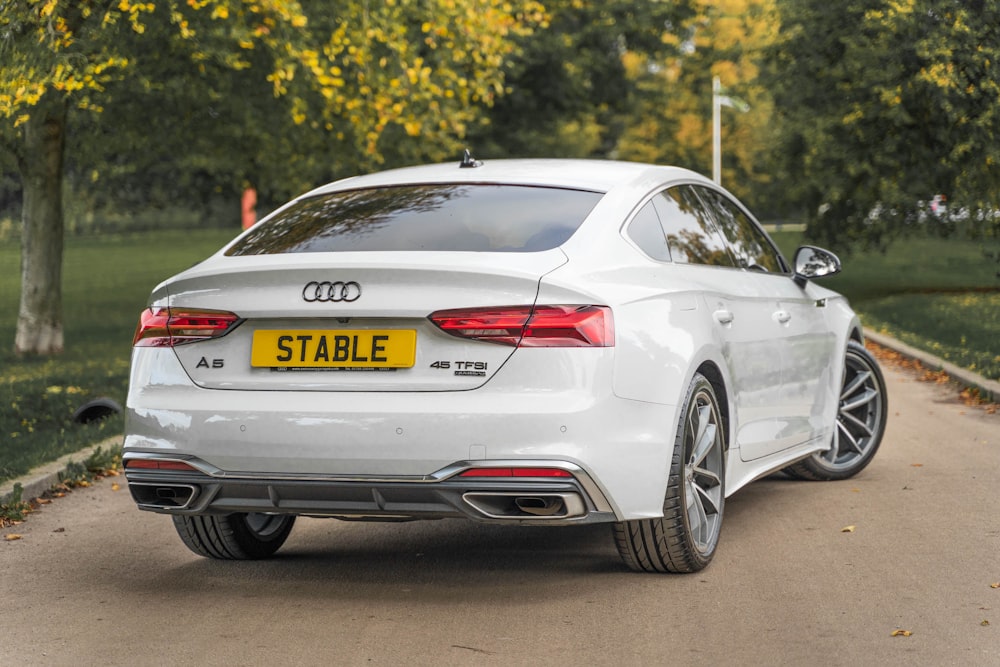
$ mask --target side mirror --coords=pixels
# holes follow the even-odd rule
[[[840,272],[842,268],[839,258],[831,252],[814,246],[801,246],[796,252],[794,258],[794,281],[802,287],[810,279],[833,275]]]

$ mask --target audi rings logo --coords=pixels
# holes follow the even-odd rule
[[[312,281],[303,286],[302,297],[307,302],[355,302],[361,295],[361,286],[356,282],[352,281],[344,282],[340,281],[332,282],[326,281],[320,282]]]

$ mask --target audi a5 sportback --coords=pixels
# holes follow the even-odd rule
[[[886,392],[878,366],[862,345],[862,328],[844,298],[812,281],[840,269],[837,257],[819,248],[800,247],[790,267],[746,208],[724,190],[689,170],[622,162],[539,160],[459,163],[408,168],[341,180],[309,192],[280,208],[206,260],[155,287],[135,333],[123,458],[129,487],[140,509],[170,514],[185,545],[204,557],[238,559],[269,557],[284,543],[297,516],[388,521],[461,517],[488,523],[547,525],[610,523],[622,559],[635,570],[689,572],[706,567],[716,550],[727,495],[777,469],[808,480],[845,479],[865,468],[877,450],[886,421]]]

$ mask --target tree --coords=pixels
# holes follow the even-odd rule
[[[1000,206],[1000,100],[1000,5],[994,0],[898,0],[849,0],[840,4],[822,0],[786,0],[781,3],[781,36],[769,54],[766,81],[775,98],[776,156],[788,179],[788,195],[806,214],[809,236],[834,247],[879,246],[902,232],[932,223],[945,231],[962,224],[975,233],[997,233],[1000,222],[994,213]],[[928,212],[928,202],[938,193],[948,196],[953,217],[939,221]]]
[[[549,0],[545,5],[550,17],[545,26],[520,41],[521,51],[512,58],[506,82],[506,94],[499,99],[489,115],[489,124],[472,135],[477,154],[490,157],[612,157],[635,97],[634,82],[627,77],[624,55],[635,52],[654,59],[677,54],[677,46],[666,38],[691,14],[690,2],[635,2],[631,0],[606,0],[602,2],[584,2],[580,0]]]
[[[717,75],[726,89],[750,105],[747,113],[725,113],[723,125],[723,184],[760,210],[771,211],[767,198],[758,195],[769,184],[769,175],[761,157],[772,107],[770,95],[758,82],[760,53],[775,39],[776,13],[774,0],[694,0],[692,14],[664,36],[665,42],[677,48],[666,58],[630,51],[625,54],[626,74],[635,87],[625,128],[615,150],[623,158],[680,165],[705,174],[711,173],[712,147],[712,81]]]
[[[199,114],[209,101],[225,111],[233,124],[181,135],[198,139],[200,167],[211,173],[231,172],[234,179],[257,180],[267,168],[287,176],[277,164],[300,152],[305,136],[326,157],[336,145],[354,147],[347,159],[362,167],[381,163],[387,150],[402,155],[441,154],[460,145],[467,127],[477,116],[477,106],[488,107],[503,85],[502,62],[515,48],[511,40],[545,19],[540,5],[528,1],[516,11],[501,0],[428,0],[424,2],[343,0],[334,5],[320,0],[117,0],[0,0],[0,55],[5,60],[0,82],[0,116],[11,120],[0,132],[5,145],[16,155],[23,186],[22,291],[15,345],[16,353],[52,354],[63,349],[60,294],[63,217],[61,199],[66,127],[79,112],[101,113],[104,104],[137,105],[138,98],[121,96],[139,91],[144,99],[171,99],[171,91],[192,107],[168,104],[166,113]],[[234,100],[251,69],[268,84],[270,96],[281,99],[292,126],[303,129],[287,142],[255,116],[239,112]],[[107,126],[124,136],[165,121],[159,104],[144,104],[141,113],[115,117]]]
[[[117,4],[95,0],[9,0],[3,3],[0,18],[0,49],[5,65],[0,82],[0,115],[13,121],[3,132],[4,143],[16,157],[23,188],[21,254],[21,296],[14,347],[16,353],[54,354],[63,350],[61,311],[61,273],[63,230],[62,178],[68,118],[77,109],[101,112],[100,99],[107,86],[127,72],[132,54],[121,49],[129,33],[142,34],[146,29],[145,19],[157,10],[156,4],[121,0]],[[277,64],[287,57],[279,46],[306,22],[297,3],[266,0],[238,3],[192,0],[186,4],[162,1],[159,8],[168,19],[177,39],[190,40],[195,34],[190,22],[197,13],[208,22],[239,18],[239,27],[225,37],[235,48],[210,51],[199,49],[193,52],[221,59],[234,68],[241,67],[240,49],[262,44],[278,55]],[[220,36],[225,32],[214,26],[209,32]]]

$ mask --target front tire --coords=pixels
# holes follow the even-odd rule
[[[702,570],[711,562],[717,546],[722,522],[725,497],[725,434],[718,402],[712,385],[703,375],[696,374],[689,388],[682,410],[674,445],[662,517],[619,522],[614,525],[616,544],[623,560],[633,571],[689,573]]]
[[[862,344],[851,340],[847,349],[836,423],[830,449],[816,453],[786,468],[785,472],[796,478],[820,481],[847,479],[857,474],[869,464],[878,449],[885,430],[887,418],[887,395],[884,379],[877,362]]]
[[[295,522],[295,515],[276,515],[256,513],[236,513],[227,515],[179,516],[172,517],[176,529],[184,544],[196,554],[213,559],[246,560],[267,558],[275,553],[285,542]]]

